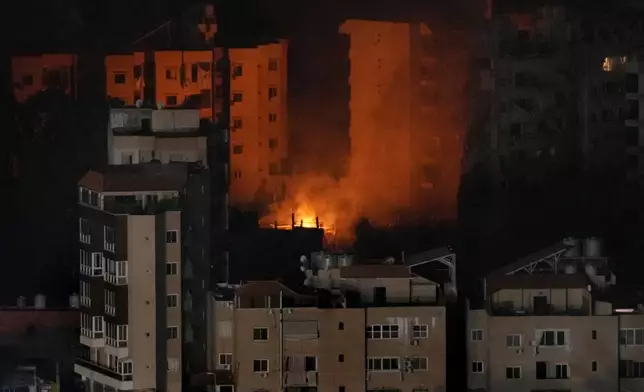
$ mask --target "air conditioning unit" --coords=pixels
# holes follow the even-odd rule
[[[231,370],[231,365],[229,364],[225,364],[220,366],[222,367],[221,368],[224,370]]]
[[[406,373],[413,373],[413,368],[409,367],[410,368],[405,368],[404,371]]]
[[[413,339],[415,340],[411,340],[410,343],[412,346],[416,346],[419,345],[419,340]]]
[[[261,372],[260,375],[260,377],[265,378],[268,376],[268,372]]]

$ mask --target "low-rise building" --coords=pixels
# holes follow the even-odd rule
[[[583,252],[579,241],[575,240],[558,243],[493,272],[485,278],[484,290],[485,299],[483,308],[469,310],[468,325],[468,382],[470,390],[503,391],[635,391],[644,387],[643,357],[644,335],[644,316],[632,308],[628,314],[614,306],[612,301],[616,279],[609,267],[608,258],[602,255],[599,240],[592,238],[584,241]]]
[[[418,264],[395,264],[392,259],[380,264],[356,265],[350,255],[328,255],[317,253],[310,262],[303,258],[306,281],[302,289],[290,288],[277,281],[262,281],[243,284],[232,292],[218,295],[212,302],[211,310],[213,319],[210,343],[210,359],[214,377],[210,382],[216,384],[220,391],[245,390],[326,391],[364,391],[379,390],[414,391],[444,391],[446,383],[446,293],[444,286],[415,273],[414,269]],[[454,257],[450,252],[419,264],[436,261],[441,257]]]

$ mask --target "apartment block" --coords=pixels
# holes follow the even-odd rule
[[[445,391],[446,315],[444,286],[413,272],[417,267],[440,259],[453,257],[452,253],[446,252],[413,264],[354,264],[352,256],[317,253],[308,261],[303,261],[306,279],[304,287],[295,289],[276,281],[259,281],[244,284],[231,290],[218,292],[213,300],[211,312],[213,319],[210,343],[212,376],[209,382],[215,384],[220,391],[245,390],[328,391],[366,391],[385,390],[408,391]]]
[[[163,164],[157,162],[134,165],[120,165],[87,172],[79,182],[79,242],[81,331],[80,340],[82,349],[74,367],[90,391],[105,389],[124,390],[152,389],[156,390],[181,391],[185,373],[206,368],[206,293],[210,284],[209,241],[210,179],[207,170],[196,164],[175,163]]]
[[[466,123],[460,123],[467,99],[464,94],[467,75],[466,59],[462,57],[462,34],[456,31],[438,33],[423,23],[358,20],[348,20],[340,27],[340,32],[349,36],[350,88],[350,127],[351,151],[350,174],[357,187],[371,197],[362,201],[365,211],[380,211],[383,205],[405,209],[411,207],[415,212],[429,213],[433,216],[448,219],[454,215],[460,170],[461,138],[465,133]],[[388,192],[369,192],[387,186]]]
[[[138,52],[130,54],[106,56],[107,82],[107,95],[124,106],[147,105],[167,109],[185,108],[198,109],[201,118],[210,119],[229,127],[230,161],[230,192],[232,204],[241,207],[250,206],[256,203],[271,202],[284,196],[285,176],[289,171],[288,156],[287,86],[287,41],[281,41],[240,48],[205,50]]]
[[[158,159],[161,163],[180,162],[199,162],[203,167],[208,167],[208,124],[201,124],[199,109],[164,109],[160,110],[151,108],[115,108],[110,110],[108,137],[108,161],[109,165],[134,164],[143,163]]]
[[[75,83],[76,77],[78,56],[73,54],[43,54],[31,56],[21,56],[13,57],[11,66],[12,70],[13,94],[17,102],[21,103],[25,101],[30,97],[47,87],[56,87],[68,94],[75,92]]]
[[[642,360],[641,348],[644,344],[644,317],[637,308],[624,309],[614,305],[616,276],[611,272],[607,257],[603,256],[599,239],[591,238],[582,241],[568,240],[553,245],[493,272],[485,278],[485,299],[483,308],[470,310],[468,320],[468,382],[470,390],[503,391],[529,390],[536,391],[586,391],[590,390],[613,391],[639,390],[643,387]]]

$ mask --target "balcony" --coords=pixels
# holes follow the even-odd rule
[[[489,312],[491,316],[589,316],[591,311],[590,306],[585,304],[580,307],[574,308],[568,307],[564,308],[556,307],[549,305],[538,310],[538,311],[533,308],[527,307],[518,307],[509,305],[495,304],[490,307]]]
[[[167,211],[178,210],[180,209],[180,198],[178,197],[159,199],[140,200],[127,196],[115,196],[107,197],[106,195],[104,202],[104,210],[114,214],[141,215],[152,215]]]
[[[285,387],[310,387],[317,386],[318,380],[317,381],[318,375],[317,371],[286,371],[284,377],[284,383]]]
[[[114,285],[127,285],[128,281],[127,276],[119,276],[114,274],[106,273],[104,275],[104,279],[105,281]]]
[[[85,328],[81,328],[80,343],[85,346],[93,348],[100,348],[105,346],[104,332],[100,331],[94,331],[90,329]]]
[[[111,387],[118,390],[133,390],[134,388],[133,378],[132,374],[122,374],[105,366],[89,360],[80,358],[76,358],[74,365],[74,372],[82,376],[97,382]]]

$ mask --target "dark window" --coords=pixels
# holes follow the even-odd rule
[[[270,59],[268,63],[268,70],[271,71],[277,71],[278,69],[278,61],[274,59]]]
[[[166,264],[166,275],[177,275],[178,273],[178,263],[174,262],[169,262],[167,263]]]
[[[175,68],[166,68],[165,73],[165,78],[168,80],[176,80],[177,78],[177,69]]]
[[[269,113],[269,122],[276,122],[277,120],[277,114],[273,113]]]
[[[338,391],[339,392],[345,392],[346,389],[345,386],[339,386]]]
[[[525,73],[517,72],[514,76],[514,85],[517,87],[524,87],[528,85],[528,78],[526,74]]]
[[[278,140],[274,138],[273,139],[269,139],[269,143],[268,144],[270,149],[272,150],[277,148],[278,144]]]
[[[630,74],[626,74],[625,83],[625,89],[626,93],[630,93],[637,94],[639,91],[639,78],[638,74],[632,74],[628,73]]]
[[[344,324],[343,322],[339,322],[338,325],[338,329],[340,330],[344,330]]]
[[[592,372],[596,372],[597,370],[597,363],[596,361],[592,361],[591,367],[592,371]]]
[[[313,356],[306,356],[305,359],[305,371],[317,371],[317,357]]]
[[[253,362],[253,368],[254,372],[267,372],[268,370],[268,360],[264,359],[255,359]]]
[[[257,328],[253,328],[253,340],[258,341],[264,341],[268,340],[268,328],[259,327]]]
[[[192,64],[191,67],[191,80],[193,83],[197,82],[198,78],[198,71],[199,67],[198,64]]]
[[[232,95],[232,101],[235,102],[242,102],[243,100],[243,94],[240,92],[233,92]]]
[[[178,239],[178,234],[177,230],[167,230],[165,236],[166,243],[177,243]]]
[[[233,64],[232,70],[232,74],[233,78],[237,77],[241,77],[243,74],[243,68],[241,64]]]
[[[273,98],[277,97],[277,87],[269,87],[268,92],[268,97],[269,99],[273,99]]]
[[[639,165],[639,156],[637,155],[628,155],[627,158],[626,162],[628,170],[629,169],[634,170],[638,169]]]
[[[512,124],[510,128],[511,137],[513,140],[517,140],[521,139],[521,124],[517,124],[519,123],[515,124]]]
[[[374,287],[373,290],[373,300],[375,305],[378,306],[384,306],[386,303],[386,287]]]
[[[592,330],[592,339],[595,340],[597,339],[597,332],[596,330]]]
[[[114,83],[117,84],[125,84],[126,82],[126,74],[121,72],[119,72],[114,74]]]
[[[546,362],[537,362],[536,365],[536,378],[539,379],[546,379],[548,375],[547,370],[548,367]]]
[[[339,354],[338,357],[338,361],[340,362],[344,362],[344,356],[343,354]]]
[[[242,129],[243,125],[243,121],[241,117],[233,117],[232,122],[232,130],[233,132],[239,129]]]
[[[178,102],[177,96],[175,95],[167,95],[166,98],[165,102],[167,106],[176,106]]]
[[[639,120],[639,101],[634,99],[631,99],[627,100],[627,120]]]
[[[233,154],[237,154],[236,155],[244,153],[243,152],[243,145],[237,145],[233,146]]]
[[[200,101],[201,108],[210,108],[212,105],[212,94],[210,89],[202,89],[200,95]]]

